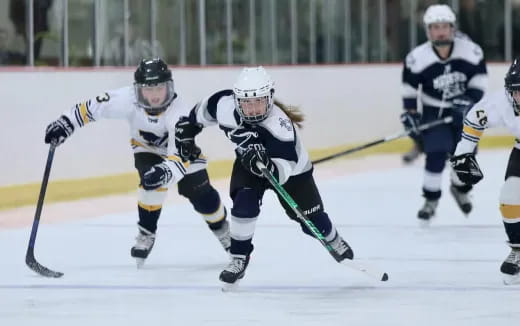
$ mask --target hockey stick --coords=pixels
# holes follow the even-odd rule
[[[411,131],[404,131],[399,133],[382,138],[350,149],[334,154],[312,161],[313,164],[318,164],[327,161],[331,160],[338,157],[356,152],[367,148],[387,142],[401,138],[409,135]],[[423,124],[417,127],[418,131],[423,131],[439,125],[451,123],[454,117],[448,116],[447,117]]]
[[[388,273],[377,271],[371,268],[370,269],[355,262],[349,259],[342,259],[325,239],[323,235],[316,227],[310,219],[308,219],[303,211],[293,199],[278,182],[271,172],[266,167],[263,163],[257,161],[257,166],[261,171],[264,176],[274,188],[275,190],[291,208],[299,219],[306,225],[308,229],[314,236],[327,250],[335,260],[339,263],[362,272],[381,281],[388,281]]]
[[[41,214],[45,195],[53,159],[55,150],[55,145],[51,144],[50,146],[42,183],[38,200],[37,205],[36,211],[33,223],[25,260],[28,267],[37,273],[43,276],[47,277],[51,277],[58,278],[64,275],[63,273],[59,272],[53,271],[38,263],[34,255],[34,248]]]

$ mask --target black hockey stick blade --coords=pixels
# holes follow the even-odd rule
[[[36,261],[34,254],[34,250],[38,228],[42,210],[49,177],[54,155],[55,145],[51,143],[49,150],[48,156],[45,169],[35,214],[32,227],[28,246],[26,254],[25,262],[30,269],[43,276],[48,277],[58,278],[64,275],[63,273],[50,270]]]
[[[64,273],[51,270],[37,262],[34,256],[34,255],[33,251],[28,251],[26,257],[26,263],[29,268],[38,274],[46,277],[53,278],[58,278],[63,277]]]

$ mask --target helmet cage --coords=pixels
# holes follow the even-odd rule
[[[274,90],[270,84],[268,84],[261,88],[256,90],[241,90],[235,87],[233,90],[234,94],[234,98],[235,106],[242,120],[248,123],[253,124],[258,123],[266,119],[269,115],[273,105],[273,96]],[[266,105],[265,112],[260,114],[254,115],[247,115],[243,107],[241,102],[244,100],[253,99],[260,99],[265,97],[266,101]]]
[[[138,106],[144,109],[147,114],[153,115],[157,115],[162,113],[166,111],[168,107],[175,98],[174,85],[173,80],[168,80],[166,81],[155,84],[145,83],[134,83],[134,90],[137,101]],[[143,97],[142,89],[147,88],[156,87],[159,86],[166,86],[167,91],[163,103],[158,106],[152,106],[144,96]]]

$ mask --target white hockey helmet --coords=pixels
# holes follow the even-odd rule
[[[258,67],[244,68],[240,73],[233,87],[235,106],[236,110],[244,121],[248,123],[257,123],[262,121],[268,117],[273,105],[274,83],[267,71],[261,66]],[[266,107],[264,112],[254,115],[248,114],[247,115],[240,101],[252,99],[261,99],[265,98]]]
[[[454,13],[451,8],[447,5],[441,4],[436,4],[428,7],[424,14],[423,21],[427,28],[430,24],[437,23],[449,23],[455,26],[456,21],[456,17]]]

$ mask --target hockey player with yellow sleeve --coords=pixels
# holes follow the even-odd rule
[[[499,90],[485,97],[471,108],[465,117],[462,135],[456,149],[455,154],[450,160],[453,170],[462,182],[469,185],[474,185],[484,177],[474,155],[476,147],[485,129],[497,127],[506,127],[516,138],[516,143],[511,152],[506,172],[505,180],[500,193],[500,209],[511,252],[502,264],[500,269],[503,275],[505,284],[520,283],[520,142],[520,59],[515,59],[505,77],[505,90]]]
[[[138,213],[139,217],[137,243],[131,248],[131,256],[137,259],[138,267],[142,265],[150,253],[154,245],[158,219],[170,184],[178,183],[178,192],[189,200],[195,209],[204,219],[226,251],[230,246],[229,226],[226,217],[226,210],[222,203],[218,193],[209,182],[206,160],[201,156],[200,148],[193,144],[192,155],[188,160],[181,159],[175,144],[175,125],[181,116],[189,115],[189,107],[184,104],[175,91],[171,71],[162,59],[141,60],[134,74],[134,85],[109,91],[87,101],[75,105],[46,128],[45,142],[56,146],[61,144],[76,130],[100,119],[126,119],[130,127],[130,142],[133,149],[135,165],[140,178],[140,184],[138,190]]]

